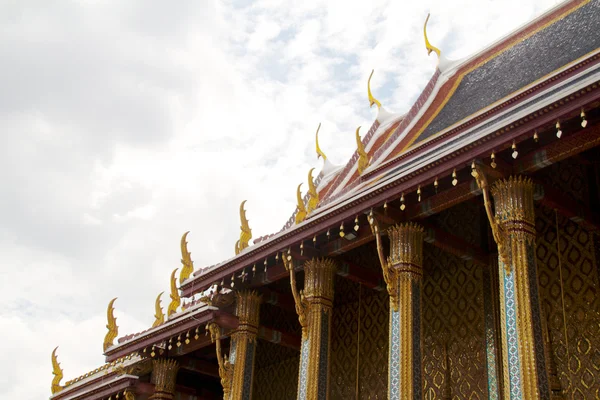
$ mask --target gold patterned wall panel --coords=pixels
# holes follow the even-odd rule
[[[425,253],[423,288],[423,340],[424,400],[442,399],[445,391],[450,390],[451,399],[487,399],[486,352],[484,331],[483,276],[481,268],[429,245],[425,246]],[[445,345],[450,371],[448,375],[445,366]]]
[[[559,215],[558,219],[559,231],[557,236],[555,211],[539,206],[536,211],[537,248],[538,276],[543,307],[546,315],[554,356],[561,385],[567,398],[578,399],[587,399],[600,398],[600,309],[598,269],[593,234],[587,231],[574,222]],[[561,267],[564,291],[564,315],[561,291]],[[556,249],[559,243],[560,252]],[[568,343],[565,339],[565,329]]]
[[[566,159],[568,160],[553,164],[548,168],[541,171],[537,175],[540,181],[547,185],[549,185],[563,193],[584,204],[587,204],[589,200],[589,188],[587,182],[587,177],[586,166],[576,160]]]
[[[337,400],[356,399],[357,379],[358,383],[359,399],[387,399],[388,347],[389,300],[387,293],[374,291],[342,278],[337,278],[335,295],[336,303],[333,310],[331,349],[330,380],[330,400]],[[359,321],[359,303],[360,305],[360,324]]]
[[[300,324],[299,325],[297,314],[278,306],[267,303],[263,303],[260,307],[260,317],[261,325],[277,330],[294,334],[300,336],[302,332]],[[289,280],[285,280],[288,286],[289,288]],[[290,292],[288,296],[292,296]],[[283,292],[287,295],[289,293]]]
[[[282,346],[261,340],[259,340],[256,352],[256,357],[254,373],[253,395],[253,399],[260,400],[291,400],[296,399],[299,368],[299,352]]]
[[[386,399],[388,378],[389,314],[389,297],[387,291],[375,292],[363,287],[362,289],[360,323],[359,385],[359,399]]]
[[[482,203],[477,201],[467,201],[449,209],[443,211],[431,217],[435,224],[443,230],[447,232],[451,232],[455,235],[463,239],[469,243],[480,247],[488,241],[482,242],[481,237],[481,221]]]
[[[330,354],[331,354],[330,369],[330,399],[335,400],[352,399],[356,399],[356,369],[358,329],[358,303],[353,302],[342,304],[339,301],[333,309]],[[336,289],[335,298],[348,298],[353,296],[353,294],[344,292],[355,290],[358,294],[358,284],[352,283],[347,280],[343,280],[349,284],[339,284],[336,280]]]

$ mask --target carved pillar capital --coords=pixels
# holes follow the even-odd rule
[[[153,368],[151,376],[151,381],[155,386],[154,394],[149,398],[152,399],[171,400],[174,398],[176,379],[179,367],[178,362],[172,359],[158,359],[153,361]]]
[[[530,178],[519,176],[495,182],[491,192],[494,198],[495,210],[495,214],[498,222],[502,224],[506,233],[510,235],[517,235],[522,238],[535,239],[535,213],[533,197],[533,184]]]
[[[422,277],[423,257],[423,237],[424,231],[422,227],[414,223],[405,223],[388,228],[388,234],[390,241],[390,254],[388,258],[388,262],[389,266],[397,271],[402,277],[419,279]]]
[[[235,313],[239,320],[238,331],[244,331],[256,335],[258,330],[259,322],[259,312],[261,300],[261,295],[255,291],[241,291],[236,293],[236,311]]]
[[[334,287],[333,282],[336,266],[333,260],[325,258],[320,259],[314,258],[304,263],[305,277],[305,283],[303,292],[305,300],[311,304],[317,303],[331,306],[333,301],[334,293]]]

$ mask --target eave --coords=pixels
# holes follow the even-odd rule
[[[113,371],[105,375],[106,374],[102,374],[79,385],[68,386],[61,391],[49,398],[52,400],[97,400],[104,399],[117,394],[134,387],[138,383],[139,377],[131,375],[119,375],[117,372]]]
[[[349,193],[332,203],[315,211],[315,215],[302,223],[271,237],[259,245],[247,249],[241,254],[207,271],[201,271],[192,279],[185,282],[181,288],[184,298],[201,291],[243,269],[254,264],[262,265],[263,261],[276,253],[310,240],[316,235],[325,233],[330,227],[337,227],[344,221],[353,220],[355,216],[396,198],[402,193],[414,191],[418,185],[430,184],[439,176],[449,175],[454,168],[464,168],[469,166],[473,159],[480,157],[488,157],[492,151],[499,151],[508,147],[514,141],[518,142],[530,137],[534,130],[553,125],[557,119],[566,114],[577,112],[600,98],[600,93],[597,80],[564,96],[543,104],[493,127],[490,131],[468,140],[450,151],[431,155],[426,161],[414,157],[404,162],[401,169],[388,177],[373,183],[371,187]]]
[[[213,307],[202,305],[198,309],[186,312],[154,328],[148,330],[123,342],[111,347],[105,352],[106,362],[112,362],[120,358],[133,353],[142,353],[143,349],[150,347],[177,335],[183,331],[192,330],[210,321],[218,321],[222,319],[223,315],[228,316],[229,314],[224,313]]]

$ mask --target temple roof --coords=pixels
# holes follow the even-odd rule
[[[575,0],[562,3],[549,11],[465,60],[453,62],[446,61],[437,70],[411,109],[407,117],[386,142],[376,151],[370,170],[395,159],[415,147],[425,145],[432,139],[488,110],[501,102],[511,98],[573,62],[588,55],[600,46],[600,38],[596,33],[600,27],[600,1]]]
[[[490,58],[485,51],[483,63],[478,56],[474,65],[470,62],[466,65],[467,69],[454,92],[437,115],[416,139],[415,144],[422,141],[519,90],[533,83],[537,80],[567,64],[597,49],[600,45],[600,1],[591,1],[565,16],[556,20],[527,37],[521,30],[514,33],[510,38],[518,39],[516,43],[497,50],[493,49]],[[536,21],[528,26],[537,26]]]
[[[361,174],[357,171],[358,151],[343,166],[335,166],[326,158],[320,173],[314,181],[320,200],[318,207],[303,222],[295,223],[296,211],[279,232],[254,239],[254,246],[240,249],[239,254],[218,264],[195,271],[192,277],[180,285],[187,294],[208,288],[222,271],[245,266],[267,257],[296,242],[311,229],[311,236],[320,233],[315,225],[333,215],[344,220],[339,215],[358,204],[358,199],[373,198],[391,185],[410,180],[438,160],[462,149],[489,134],[500,126],[506,126],[522,116],[540,109],[567,94],[573,93],[591,82],[597,82],[600,76],[600,62],[586,64],[587,60],[598,59],[600,44],[600,0],[576,0],[563,3],[502,39],[465,60],[456,62],[443,60],[407,114],[393,114],[380,107],[378,116],[361,140],[370,161],[369,167]],[[100,376],[110,374],[115,383],[119,378],[118,368],[141,362],[142,358],[136,353],[170,337],[180,330],[189,330],[218,316],[218,308],[203,303],[201,299],[191,299],[185,310],[174,313],[163,323],[142,332],[122,337],[106,351],[107,358],[114,361],[67,383],[63,392],[53,396],[59,399],[75,398],[85,386],[94,384]],[[306,206],[309,199],[306,195],[303,200]],[[586,66],[577,70],[575,64]],[[572,69],[571,74],[566,74],[566,69]]]
[[[575,72],[581,74],[569,82],[565,81],[563,72],[590,57],[599,49],[600,37],[596,33],[600,27],[600,1],[575,0],[561,4],[469,58],[454,62],[442,59],[430,80],[409,111],[403,115],[387,113],[384,109],[361,140],[370,158],[370,165],[362,175],[357,172],[358,155],[356,151],[343,168],[335,170],[324,185],[319,185],[320,204],[301,225],[293,224],[293,216],[280,232],[257,239],[254,248],[248,248],[238,256],[211,267],[196,271],[193,280],[200,278],[211,279],[215,270],[221,270],[244,262],[257,250],[263,256],[271,244],[287,242],[289,234],[306,229],[302,225],[347,206],[356,198],[367,196],[393,180],[399,179],[417,169],[423,169],[434,160],[466,145],[491,132],[495,122],[508,123],[522,113],[540,107],[590,79],[594,79],[597,74],[591,64]],[[470,120],[477,121],[470,126],[465,123]],[[450,137],[445,132],[456,129]],[[472,132],[465,137],[462,132]]]

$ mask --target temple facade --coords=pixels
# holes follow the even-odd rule
[[[267,400],[272,399],[600,399],[600,86],[600,1],[567,1],[465,60],[451,61],[425,37],[425,49],[438,58],[438,66],[414,105],[403,115],[387,112],[368,87],[368,103],[379,108],[377,118],[366,132],[355,131],[357,150],[344,166],[333,165],[317,142],[318,174],[308,171],[307,194],[297,187],[298,208],[278,233],[253,239],[244,201],[240,207],[241,232],[238,240],[232,239],[232,258],[213,266],[195,269],[187,248],[188,232],[181,237],[182,267],[170,274],[171,289],[165,313],[157,296],[154,323],[145,331],[120,337],[113,313],[115,301],[109,302],[104,350],[106,365],[65,383],[57,349],[51,354],[54,376],[51,399]]]

